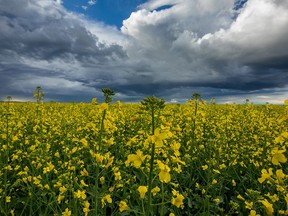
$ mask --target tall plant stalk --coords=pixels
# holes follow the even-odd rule
[[[151,97],[144,98],[142,102],[141,100],[141,103],[146,111],[148,111],[151,115],[151,133],[153,137],[155,130],[155,114],[156,110],[160,111],[162,109],[165,107],[165,101],[162,99],[158,99],[154,96],[149,96]],[[148,197],[147,210],[146,214],[149,215],[153,215],[152,204],[152,193],[151,195],[153,176],[154,163],[155,157],[155,143],[153,142],[150,144],[151,148],[151,155],[149,171],[148,182],[148,189],[147,193]]]

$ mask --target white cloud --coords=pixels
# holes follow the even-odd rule
[[[96,4],[98,2],[95,0],[89,0],[87,4],[91,6]]]

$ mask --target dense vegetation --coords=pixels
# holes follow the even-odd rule
[[[95,103],[88,104],[42,103],[39,96],[39,103],[20,103],[6,102],[0,104],[1,121],[0,126],[0,202],[1,215],[250,215],[263,215],[288,214],[287,162],[288,126],[288,106],[266,105],[210,105],[194,100],[182,105],[164,105],[164,101],[151,97],[139,104],[99,104]]]

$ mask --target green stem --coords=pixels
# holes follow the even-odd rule
[[[162,195],[161,207],[161,211],[160,215],[163,216],[164,216],[164,186],[162,181],[161,185]]]
[[[96,161],[96,172],[95,187],[94,196],[95,202],[95,206],[96,216],[98,215],[98,192],[99,184],[98,186],[99,180],[99,165]],[[99,135],[98,146],[98,152],[100,153],[102,149],[102,139],[104,128],[104,123],[106,115],[107,109],[103,110],[101,122]]]
[[[102,114],[101,124],[100,127],[99,142],[99,147],[98,151],[100,152],[102,144],[102,137],[104,129],[104,122],[106,115],[106,109],[105,109]]]
[[[152,182],[153,170],[154,164],[155,148],[155,143],[152,143],[151,152],[150,168],[148,182],[148,213],[149,216],[152,212],[151,206],[152,204],[151,198]],[[154,118],[154,108],[153,106],[151,110],[152,120],[152,135],[154,135],[155,121]]]

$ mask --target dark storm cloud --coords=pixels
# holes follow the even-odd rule
[[[57,95],[60,90],[72,93],[75,92],[74,96],[78,94],[89,94],[89,96],[95,94],[95,90],[85,87],[85,81],[94,74],[97,74],[97,70],[105,65],[108,68],[120,59],[128,58],[120,45],[114,44],[110,44],[100,41],[98,37],[87,29],[86,24],[79,16],[68,12],[58,3],[51,1],[21,0],[21,8],[18,0],[10,0],[0,5],[0,73],[1,77],[0,82],[1,97],[2,99],[7,95],[16,95],[17,98],[29,98],[29,95],[38,84],[46,87],[47,94],[52,97]],[[83,83],[77,80],[82,79]],[[58,87],[55,83],[59,83]]]
[[[116,45],[110,46],[100,43],[97,37],[89,32],[81,22],[72,16],[62,11],[60,5],[56,4],[45,6],[44,9],[50,9],[49,13],[38,11],[41,5],[37,5],[36,1],[21,1],[24,7],[19,11],[19,1],[11,0],[6,6],[6,3],[1,5],[0,18],[1,16],[0,26],[1,30],[0,39],[1,52],[6,51],[16,52],[17,54],[32,58],[49,60],[57,58],[64,58],[71,55],[77,60],[82,61],[89,61],[89,58],[93,58],[96,62],[101,62],[109,60],[114,57],[124,57],[125,55],[121,47]],[[49,8],[52,7],[53,11]]]
[[[287,95],[288,49],[288,3],[284,0],[239,0],[235,1],[229,0],[151,0],[146,2],[125,21],[120,32],[104,25],[99,24],[67,11],[58,1],[38,0],[22,0],[19,7],[19,0],[11,0],[0,5],[0,96],[2,100],[8,95],[30,100],[34,88],[40,84],[45,91],[45,99],[83,101],[89,101],[93,97],[102,98],[101,88],[106,87],[114,89],[117,93],[115,98],[130,101],[138,101],[150,94],[173,101],[185,102],[193,92],[199,92],[208,100],[212,97],[218,98],[221,102],[237,100],[242,101],[246,94],[258,100],[280,101]],[[165,5],[172,5],[166,9]]]

